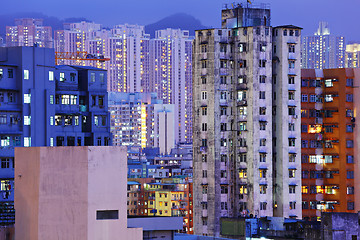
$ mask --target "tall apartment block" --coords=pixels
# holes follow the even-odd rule
[[[175,125],[175,131],[177,142],[191,142],[192,134],[191,119],[192,93],[192,41],[189,37],[189,31],[183,31],[179,29],[168,29],[156,31],[156,38],[150,40],[150,51],[151,73],[150,77],[151,81],[150,87],[150,92],[157,92],[160,99],[162,99],[165,104],[174,104],[177,117],[179,123]]]
[[[82,22],[70,24],[67,29],[55,32],[55,49],[59,52],[70,52],[85,51],[88,53],[99,57],[104,56],[111,59],[103,63],[99,62],[95,65],[90,61],[85,61],[63,60],[59,63],[65,64],[80,65],[89,65],[108,70],[108,90],[112,92],[156,92],[159,99],[162,99],[164,104],[174,104],[176,113],[175,120],[176,124],[174,125],[176,142],[192,142],[192,41],[189,35],[189,31],[183,31],[179,29],[168,29],[156,31],[156,39],[150,39],[150,34],[145,34],[144,26],[132,25],[118,25],[110,30],[101,29],[100,24]]]
[[[302,178],[302,205],[304,218],[315,220],[321,216],[321,212],[357,212],[360,208],[359,198],[360,194],[358,173],[359,169],[358,158],[359,150],[359,130],[355,123],[358,115],[358,107],[360,103],[359,96],[360,71],[356,69],[342,69],[327,69],[321,70],[303,69],[301,75],[301,116]]]
[[[345,38],[341,36],[337,36],[330,34],[330,30],[327,22],[320,22],[318,30],[314,34],[313,36],[303,36],[301,46],[301,67],[304,69],[320,69],[339,68],[343,68],[345,65]]]
[[[173,104],[163,104],[163,101],[158,99],[155,93],[125,93],[109,92],[109,109],[111,117],[111,130],[113,137],[113,144],[119,146],[129,146],[154,147],[159,148],[160,154],[169,154],[171,149],[175,147],[175,132],[173,127],[175,124],[174,118],[175,114]]]
[[[270,8],[266,5],[236,6],[222,10],[222,29],[197,30],[193,47],[194,60],[193,65],[193,127],[194,177],[194,234],[220,236],[220,218],[225,217],[238,217],[251,215],[260,217],[275,216],[301,218],[300,171],[300,118],[296,117],[300,114],[300,36],[301,28],[292,25],[273,28],[270,25]]]
[[[36,44],[38,47],[53,48],[52,29],[50,26],[43,26],[43,19],[37,19],[26,18],[22,19],[15,19],[15,26],[6,26],[6,47],[21,46],[33,46]]]
[[[355,44],[350,44],[346,45],[345,58],[345,68],[359,68],[360,66],[360,44],[354,43]]]
[[[49,48],[27,47],[0,48],[0,79],[1,83],[0,94],[0,151],[1,167],[0,172],[2,197],[0,201],[1,206],[0,219],[2,223],[13,222],[14,212],[13,212],[14,147],[49,146],[88,146],[111,145],[111,138],[107,105],[106,78],[106,71],[89,67],[54,66],[54,50]]]

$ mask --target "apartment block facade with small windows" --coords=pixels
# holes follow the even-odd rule
[[[251,216],[263,217],[270,216],[301,218],[300,137],[300,121],[297,117],[300,113],[300,44],[301,28],[291,25],[281,26],[272,28],[270,24],[270,9],[263,6],[258,7],[238,5],[230,9],[223,10],[223,26],[228,28],[197,30],[193,47],[193,111],[194,197],[194,226],[195,234],[202,234],[216,237],[220,235],[221,218],[226,217],[233,218]],[[207,206],[206,210],[200,206]]]
[[[359,104],[359,93],[360,73],[358,69],[342,68],[344,69],[330,69],[318,70],[302,69],[301,89],[301,140],[302,154],[301,158],[302,164],[302,201],[303,217],[312,220],[316,220],[321,216],[321,212],[357,212],[360,206],[359,201],[359,183],[358,146],[359,142],[358,137],[359,132],[356,122]]]
[[[107,108],[106,71],[88,67],[54,66],[54,49],[31,47],[12,47],[0,49],[0,80],[1,84],[0,93],[0,151],[1,167],[0,171],[1,181],[1,194],[0,203],[5,209],[0,214],[0,221],[4,223],[13,221],[13,213],[14,147],[49,146],[74,146],[111,145],[111,138],[109,124],[109,114]]]

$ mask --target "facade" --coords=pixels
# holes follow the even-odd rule
[[[132,146],[151,147],[159,148],[160,154],[168,154],[175,145],[174,127],[175,123],[174,118],[175,113],[173,104],[163,104],[162,101],[156,98],[156,93],[123,93],[109,92],[109,109],[111,116],[111,129],[113,136],[113,141],[114,145]]]
[[[345,68],[359,68],[360,66],[360,44],[354,43],[355,44],[350,44],[346,45],[345,58]]]
[[[16,148],[15,153],[17,162],[15,170],[16,193],[15,197],[16,217],[15,240],[26,239],[33,240],[52,239],[55,235],[60,239],[102,239],[107,240],[116,239],[120,236],[125,239],[138,240],[142,239],[142,228],[128,228],[126,212],[126,147],[86,147],[46,147]]]
[[[0,215],[2,223],[14,223],[13,203],[14,197],[14,147],[49,146],[68,146],[111,145],[111,139],[109,123],[109,114],[107,108],[106,81],[102,82],[101,79],[106,79],[106,71],[87,67],[54,66],[54,49],[31,47],[0,48],[0,76],[1,80],[0,97],[0,149],[1,167],[0,171],[1,181],[1,189],[3,196],[0,201],[3,209]]]
[[[174,177],[172,178],[162,178],[160,181],[153,178],[128,179],[128,216],[142,216],[183,217],[183,227],[179,232],[193,234],[193,191],[192,193],[193,186],[191,181],[187,178]]]
[[[357,113],[359,91],[356,87],[360,82],[358,69],[334,69],[314,70],[307,69],[302,71],[301,104],[301,116],[302,120],[301,124],[302,168],[302,199],[303,217],[315,220],[321,216],[321,212],[348,212],[353,213],[358,211],[360,206],[358,196],[358,176],[354,173],[358,172],[357,156],[358,148],[358,142],[357,135],[358,129],[355,124]]]
[[[313,36],[305,36],[302,38],[301,49],[301,67],[304,69],[320,69],[339,68],[343,68],[345,65],[345,38],[341,36],[337,36],[330,34],[330,30],[327,22],[320,22],[318,29]]]
[[[43,19],[37,19],[25,18],[21,19],[15,19],[15,26],[6,26],[6,47],[23,46],[29,46],[31,47],[35,45],[39,47],[51,48],[53,47],[52,30],[51,26],[43,26]]]
[[[193,80],[194,97],[193,102],[194,196],[194,226],[195,234],[215,236],[220,236],[220,218],[225,217],[237,217],[251,215],[260,217],[271,216],[301,218],[300,196],[300,163],[299,132],[300,120],[296,118],[300,113],[300,93],[299,76],[300,36],[301,28],[291,25],[272,28],[269,19],[270,9],[266,6],[249,6],[237,5],[232,12],[249,12],[235,16],[227,14],[229,9],[223,10],[223,22],[226,26],[234,22],[256,24],[251,26],[231,28],[197,30],[194,45]]]

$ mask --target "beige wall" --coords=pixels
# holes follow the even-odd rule
[[[127,229],[126,204],[126,165],[126,148],[120,147],[43,147],[41,148],[18,148],[15,152],[16,163],[15,172],[15,183],[16,233],[16,239],[40,240],[57,239],[110,239],[133,239],[142,239],[142,229]],[[96,220],[96,210],[119,210],[119,220]]]

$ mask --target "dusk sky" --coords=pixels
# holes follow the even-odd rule
[[[0,9],[0,14],[14,13],[19,12],[41,12],[47,15],[57,17],[62,19],[70,17],[84,17],[107,26],[112,26],[116,24],[129,23],[135,23],[144,25],[152,23],[172,14],[182,12],[190,14],[201,21],[204,26],[220,27],[220,11],[224,3],[234,2],[233,1],[211,0],[112,0],[64,0],[60,1],[38,0],[6,0]],[[253,0],[253,3],[270,3],[272,14],[272,26],[290,24],[302,26],[305,34],[312,34],[316,29],[319,21],[328,21],[332,33],[345,36],[347,41],[360,41],[360,32],[358,28],[354,28],[358,21],[360,5],[360,0],[269,0],[265,1]]]

